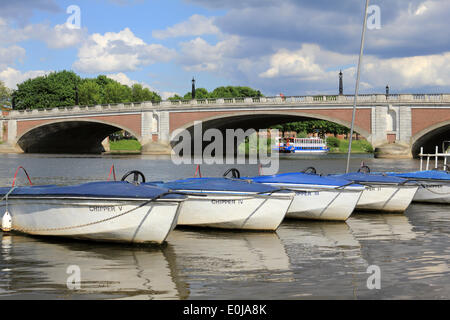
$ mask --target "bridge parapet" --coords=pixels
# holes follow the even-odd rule
[[[159,111],[183,109],[190,108],[216,108],[220,106],[248,106],[257,107],[261,106],[282,107],[288,105],[292,105],[319,106],[324,105],[349,106],[353,104],[354,99],[354,95],[316,95],[312,96],[282,96],[231,98],[198,99],[190,100],[172,100],[109,104],[82,106],[71,106],[43,109],[21,110],[11,110],[8,115],[3,115],[3,119],[11,119],[41,116],[49,116],[73,114],[124,112],[134,111],[134,112],[155,110]],[[423,105],[450,104],[450,94],[392,94],[388,95],[382,94],[362,94],[358,96],[357,103],[361,106],[375,106],[380,104],[403,105],[407,104],[418,105]]]

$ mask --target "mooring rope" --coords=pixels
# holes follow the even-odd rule
[[[441,193],[433,190],[426,185],[422,184],[417,184],[420,186],[430,192],[438,195],[450,195],[450,192],[445,192]]]

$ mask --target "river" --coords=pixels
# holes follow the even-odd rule
[[[169,236],[165,245],[157,247],[112,245],[108,244],[32,237],[15,234],[1,234],[0,279],[0,299],[289,299],[450,299],[450,271],[448,265],[450,254],[450,206],[413,203],[404,214],[355,213],[345,223],[286,220],[275,233],[244,232],[195,229],[175,229]],[[148,180],[167,180],[193,176],[195,165],[174,165],[167,156],[85,156],[10,154],[1,154],[0,178],[2,187],[11,185],[15,169],[20,165],[26,168],[34,184],[71,184],[106,179],[113,163],[119,179],[127,171],[134,169],[142,171]],[[313,165],[318,172],[329,173],[342,172],[345,167],[345,158],[300,159],[280,159],[280,172],[297,171]],[[419,170],[418,160],[359,159],[354,157],[350,166],[355,170],[363,160],[373,171],[398,171]],[[203,176],[218,176],[231,167],[237,167],[243,175],[257,175],[258,165],[205,165],[201,167]],[[72,291],[67,285],[69,266],[79,266],[81,276],[81,288]],[[371,275],[369,266],[379,267],[381,289],[369,289],[367,282]],[[19,173],[18,184],[26,184],[23,173]]]

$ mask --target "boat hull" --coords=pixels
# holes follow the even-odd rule
[[[419,187],[415,185],[381,185],[371,184],[366,186],[356,207],[357,210],[371,211],[394,212],[401,213],[405,211],[412,201]]]
[[[313,186],[286,184],[270,184],[275,187],[287,188],[296,192],[295,196],[286,216],[286,218],[316,220],[339,221],[344,221],[348,219],[354,210],[362,192],[362,188],[325,188],[319,185]]]
[[[181,200],[159,200],[146,203],[148,200],[76,199],[42,199],[37,198],[19,199],[10,198],[8,202],[8,210],[12,216],[12,230],[32,235],[69,237],[79,239],[113,242],[142,243],[154,243],[159,244],[164,242],[169,232],[176,226]]]
[[[420,185],[418,190],[413,199],[414,202],[422,202],[433,203],[446,204],[450,204],[450,183],[441,182],[419,181],[418,182]]]
[[[178,225],[187,226],[207,227],[227,229],[275,231],[283,220],[292,201],[293,197],[293,193],[283,194],[260,195],[252,194],[218,193],[203,192],[203,196],[189,195],[180,210],[180,215],[178,221]]]

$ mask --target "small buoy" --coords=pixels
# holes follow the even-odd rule
[[[6,211],[3,216],[2,221],[2,230],[3,232],[7,232],[11,231],[12,225],[12,218],[9,212],[7,211]]]

